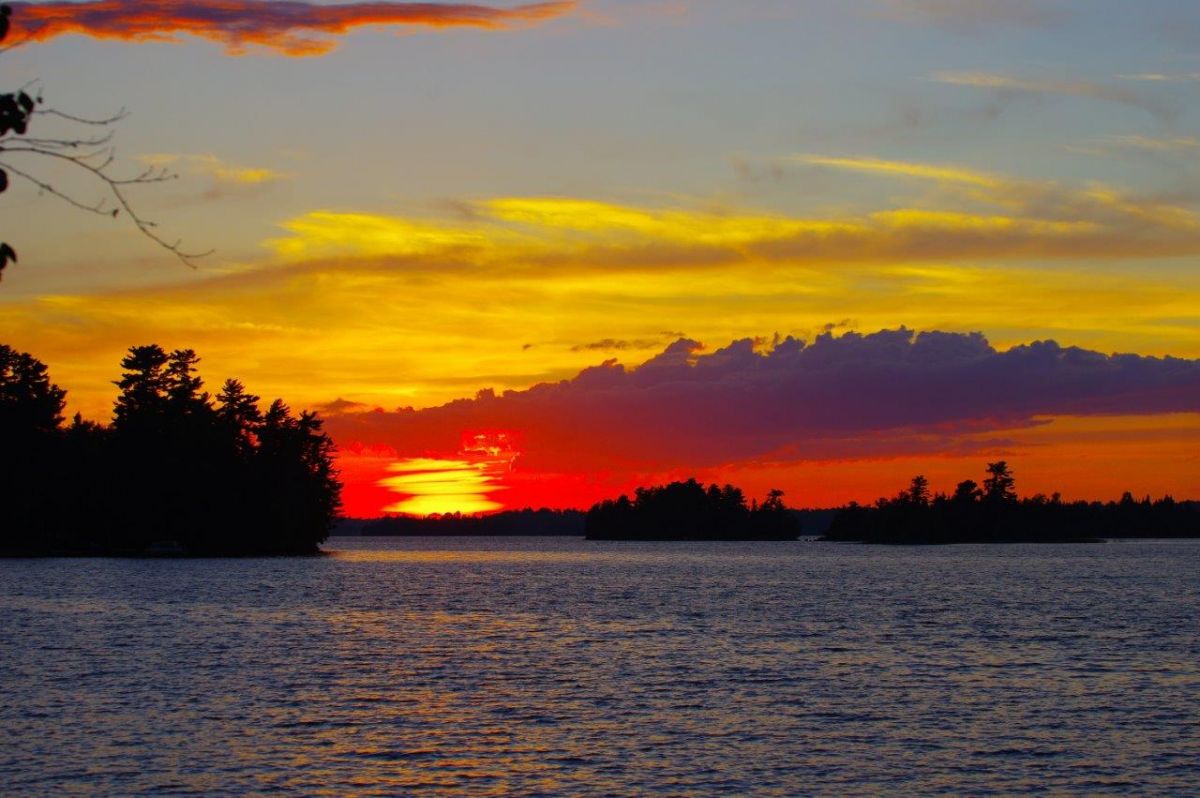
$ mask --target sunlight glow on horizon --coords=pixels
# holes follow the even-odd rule
[[[510,471],[519,453],[514,447],[514,436],[507,432],[464,432],[458,458],[425,456],[406,458],[390,464],[386,469],[390,475],[378,480],[377,485],[404,498],[382,508],[379,512],[423,516],[435,514],[460,513],[467,515],[486,513],[502,509],[506,506],[494,494],[509,489],[503,482],[504,475]]]
[[[1176,414],[1163,416],[1115,417],[1062,417],[1024,433],[1021,440],[965,453],[928,453],[790,463],[744,463],[717,470],[687,469],[638,474],[622,480],[603,482],[579,482],[588,475],[536,474],[517,470],[505,478],[507,489],[480,500],[480,494],[467,492],[460,496],[416,498],[405,509],[350,492],[346,514],[355,517],[372,517],[395,512],[421,516],[436,513],[484,514],[527,507],[586,510],[593,502],[630,492],[638,486],[694,477],[703,482],[734,483],[752,496],[762,496],[770,489],[783,487],[789,507],[835,507],[853,501],[868,503],[879,497],[893,497],[915,473],[925,474],[933,491],[950,492],[961,479],[980,479],[985,462],[1006,458],[1016,473],[1018,493],[1023,496],[1061,492],[1065,500],[1115,500],[1128,489],[1137,497],[1172,495],[1178,499],[1200,495],[1200,466],[1195,453],[1200,450],[1200,414]],[[338,460],[341,467],[352,466],[359,456],[345,451]]]
[[[483,465],[460,460],[445,460],[433,458],[410,458],[390,465],[388,471],[397,475],[379,479],[379,485],[407,498],[382,508],[383,513],[399,513],[418,516],[459,512],[466,514],[484,513],[502,508],[502,504],[490,498],[491,494],[505,488],[496,484]]]

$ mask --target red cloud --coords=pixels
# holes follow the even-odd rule
[[[469,26],[495,29],[542,21],[564,14],[576,6],[574,0],[532,3],[509,8],[497,8],[483,5],[406,2],[360,2],[336,5],[322,5],[294,0],[152,0],[135,3],[121,0],[94,0],[87,2],[12,3],[14,24],[23,38],[42,42],[66,34],[83,34],[94,38],[130,41],[175,41],[181,32],[223,43],[230,54],[242,54],[248,44],[266,47],[291,56],[321,55],[333,49],[337,43],[323,36],[343,35],[355,28],[369,25],[441,27]]]

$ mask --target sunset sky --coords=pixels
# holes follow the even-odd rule
[[[188,268],[120,219],[91,216],[16,180],[2,197],[4,237],[21,255],[0,281],[0,340],[47,362],[75,412],[107,421],[123,351],[143,342],[197,349],[210,386],[235,375],[261,396],[321,410],[339,447],[348,513],[482,511],[525,506],[583,506],[636,485],[687,476],[742,485],[754,496],[779,486],[792,506],[823,506],[895,493],[916,472],[944,491],[1001,457],[1013,466],[1021,493],[1061,491],[1068,498],[1115,498],[1122,491],[1200,497],[1200,9],[1192,0],[588,0],[533,3],[98,2],[16,4],[3,70],[7,91],[35,80],[50,107],[93,118],[128,109],[116,136],[120,170],[165,166],[179,179],[129,192],[164,237],[212,253]],[[84,201],[101,197],[98,186],[16,153],[0,153],[0,164],[32,170]],[[66,122],[40,116],[29,135],[66,132]]]

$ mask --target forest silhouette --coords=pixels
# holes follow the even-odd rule
[[[1105,538],[1171,538],[1200,536],[1200,502],[1175,500],[1169,495],[1153,502],[1148,496],[1136,501],[1128,491],[1118,502],[1064,502],[1058,493],[1019,499],[1015,490],[1015,476],[1006,461],[988,463],[982,485],[968,479],[959,483],[952,494],[931,494],[926,478],[919,474],[895,498],[879,498],[872,507],[853,503],[837,511],[823,540],[892,544],[932,544],[1022,542],[1035,543],[1096,541]]]
[[[228,379],[214,398],[197,373],[198,356],[190,348],[168,352],[156,345],[133,346],[123,360],[112,421],[106,426],[76,417],[64,425],[65,392],[51,381],[46,365],[30,355],[0,344],[0,440],[5,441],[0,464],[0,553],[11,555],[125,555],[170,554],[214,556],[317,553],[339,513],[341,487],[333,467],[334,447],[315,412],[294,413],[278,398],[262,411],[259,399],[236,380]]]

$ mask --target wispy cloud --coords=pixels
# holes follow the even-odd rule
[[[207,179],[207,186],[199,193],[177,198],[171,205],[176,207],[189,205],[199,201],[212,201],[230,198],[241,198],[258,196],[288,178],[288,174],[268,167],[250,166],[227,162],[212,154],[189,154],[153,153],[139,156],[137,160],[149,166],[157,167],[199,180]]]
[[[813,155],[796,155],[789,158],[791,162],[811,165],[831,167],[869,173],[937,180],[943,182],[962,183],[991,188],[1001,185],[1003,181],[998,177],[965,167],[889,160],[867,157],[837,157]]]
[[[1167,83],[1186,82],[1200,82],[1200,72],[1187,72],[1183,73],[1144,73],[1122,74],[1117,77],[1122,79],[1149,82]]]
[[[680,332],[664,331],[656,338],[624,339],[607,338],[574,345],[570,348],[571,352],[648,350],[662,346],[664,339],[673,340],[685,337],[684,333]]]
[[[906,162],[867,157],[796,155],[779,162],[937,184],[940,194],[917,205],[900,205],[855,216],[803,217],[675,208],[652,208],[557,197],[498,198],[469,203],[466,217],[425,219],[317,210],[284,223],[289,235],[269,242],[283,258],[416,256],[434,269],[438,263],[464,263],[496,273],[512,273],[551,268],[573,272],[717,268],[728,264],[778,262],[831,265],[961,261],[1121,259],[1200,254],[1200,217],[1188,207],[1094,183],[1082,186],[1007,177],[958,165]]]
[[[1136,150],[1160,153],[1181,152],[1193,152],[1200,149],[1200,139],[1193,137],[1150,137],[1139,135],[1114,135],[1101,138],[1097,141],[1101,149],[1123,149]]]
[[[155,153],[139,156],[138,160],[148,165],[172,168],[195,174],[208,175],[221,182],[245,185],[255,185],[283,180],[287,175],[271,168],[246,166],[229,163],[211,154],[181,154]]]
[[[565,14],[577,5],[571,0],[530,3],[507,8],[465,3],[393,2],[352,2],[333,6],[297,0],[94,0],[79,2],[12,3],[14,24],[22,35],[39,42],[67,34],[80,34],[95,38],[128,41],[177,41],[182,33],[222,43],[229,54],[244,54],[248,46],[258,46],[292,56],[319,56],[336,48],[336,38],[363,26],[445,28],[462,26],[497,29],[541,22]]]
[[[883,0],[882,13],[890,17],[918,23],[927,23],[958,32],[976,33],[998,26],[1010,26],[1026,28],[1041,28],[1054,25],[1062,21],[1064,14],[1051,3],[1035,0]]]
[[[936,82],[953,85],[985,89],[1004,94],[1054,95],[1079,97],[1117,104],[1139,109],[1163,120],[1170,119],[1177,115],[1178,109],[1156,97],[1151,97],[1131,88],[1084,80],[1066,80],[1047,78],[1026,78],[997,73],[981,72],[946,72],[936,72],[932,79]]]

